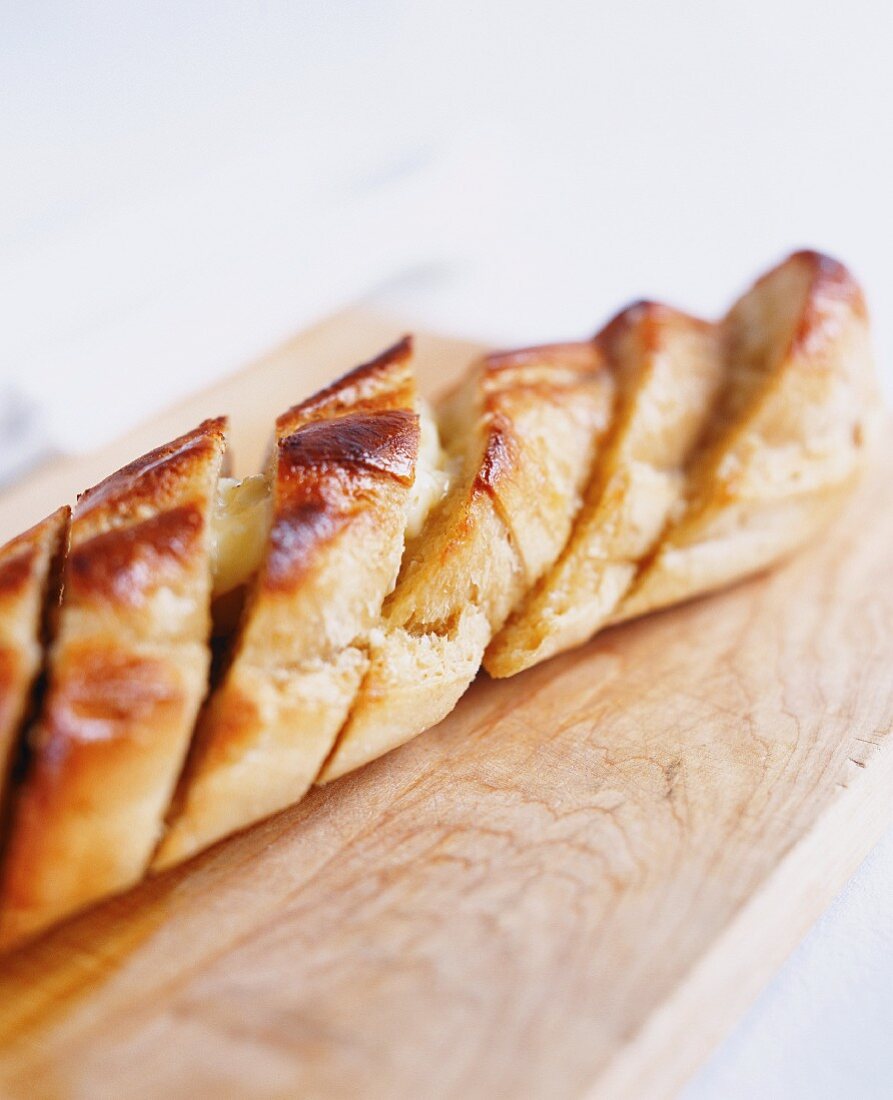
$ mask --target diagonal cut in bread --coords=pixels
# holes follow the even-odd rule
[[[588,640],[608,620],[634,579],[639,561],[651,550],[662,532],[671,509],[683,490],[683,468],[702,430],[722,377],[721,345],[716,327],[657,303],[640,302],[619,313],[596,338],[617,381],[617,411],[602,455],[593,473],[569,540],[555,564],[530,591],[489,646],[483,663],[490,676],[507,677]]]
[[[877,405],[866,308],[860,288],[845,267],[820,253],[797,252],[765,275],[734,305],[722,323],[726,371],[723,389],[689,471],[685,500],[612,620],[621,621],[706,593],[765,568],[813,537],[837,511],[862,467]]]
[[[202,717],[164,837],[153,864],[157,870],[182,861],[222,837],[298,801],[313,782],[344,721],[366,669],[369,633],[379,620],[382,602],[395,583],[416,484],[420,489],[428,473],[416,474],[420,436],[411,342],[407,339],[279,418],[273,468],[274,492],[273,517],[264,562],[249,599],[231,660]]]
[[[0,821],[5,817],[5,796],[18,745],[22,725],[27,716],[34,687],[43,662],[44,643],[52,625],[49,621],[56,612],[61,588],[61,567],[71,510],[64,506],[32,528],[0,548]]]
[[[57,637],[49,653],[47,691],[39,717],[27,737],[28,760],[14,803],[0,893],[0,943],[9,944],[108,894],[122,890],[142,878],[157,841],[206,687],[209,662],[211,512],[225,445],[225,421],[218,418],[135,461],[81,496],[73,515]]]
[[[372,636],[369,667],[351,714],[318,781],[327,782],[386,752],[442,719],[454,706],[478,671],[486,645],[530,586],[550,567],[566,541],[596,450],[610,420],[615,386],[598,345],[589,342],[539,348],[487,357],[477,364],[462,385],[439,405],[438,418],[445,447],[454,471],[451,488],[416,538],[408,543],[397,584],[385,607],[381,626]]]

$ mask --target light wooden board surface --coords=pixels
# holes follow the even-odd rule
[[[12,1097],[634,1097],[671,1096],[742,1011],[866,853],[893,813],[893,498],[888,447],[861,492],[825,539],[784,568],[718,596],[607,632],[587,647],[506,682],[478,680],[449,719],[416,741],[179,869],[77,919],[0,965],[0,1093]],[[240,470],[257,465],[275,412],[400,335],[388,321],[355,312],[319,326],[244,373],[158,419],[104,452],[45,471],[0,501],[2,532],[13,532],[124,461],[209,413],[231,411]],[[423,387],[433,391],[464,368],[474,349],[456,341],[426,336],[419,342]]]

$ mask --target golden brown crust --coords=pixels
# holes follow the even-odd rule
[[[864,442],[871,434],[875,386],[865,305],[859,286],[843,265],[817,252],[797,252],[765,275],[734,305],[720,326],[727,360],[724,387],[688,473],[686,501],[613,619],[617,622],[710,591],[768,566],[812,538],[836,511],[863,467]]]
[[[7,624],[9,610],[32,590],[35,567],[42,566],[45,572],[62,549],[61,544],[67,533],[71,510],[67,507],[61,507],[45,519],[10,541],[0,548],[0,599],[3,613],[0,624]]]
[[[716,327],[654,302],[636,302],[617,315],[596,337],[618,389],[617,409],[599,462],[595,465],[570,537],[554,565],[532,588],[488,648],[483,664],[492,676],[509,676],[587,640],[607,621],[635,576],[637,564],[661,535],[669,512],[683,488],[682,470],[712,404],[721,375],[722,361]]]
[[[356,509],[363,507],[367,485],[391,478],[406,490],[412,485],[419,440],[418,417],[409,407],[342,414],[331,420],[313,421],[280,438],[277,461],[277,516],[271,533],[269,552],[261,583],[272,590],[294,587],[301,583],[314,559],[343,529]],[[407,400],[400,392],[395,399]]]
[[[51,610],[59,598],[61,558],[67,536],[70,510],[66,507],[58,510],[42,522],[0,548],[0,824],[6,816],[6,795],[9,775],[17,752],[22,724],[27,714],[33,689],[43,661],[43,645]]]
[[[144,875],[183,759],[207,681],[210,587],[209,545],[210,515],[223,454],[225,421],[215,420],[124,468],[82,496],[73,518],[58,635],[50,653],[48,687],[38,718],[29,734],[27,771],[16,793],[0,892],[0,944],[7,946],[105,895],[125,888]]]
[[[80,495],[76,511],[80,533],[85,539],[95,528],[105,530],[120,521],[129,523],[140,517],[143,508],[152,514],[161,513],[181,499],[184,483],[188,483],[197,471],[203,471],[209,462],[216,462],[225,448],[226,440],[227,417],[220,417],[207,420],[182,436],[151,451],[123,467]]]
[[[36,552],[34,547],[29,545],[17,553],[13,548],[13,553],[8,557],[0,551],[0,599],[6,601],[20,598],[21,594],[28,584],[33,571],[33,563]],[[4,551],[11,548],[3,547]]]
[[[301,490],[312,470],[324,472],[334,466],[348,474],[365,472],[388,475],[407,485],[413,483],[417,418],[409,409],[394,409],[340,415],[337,419],[313,422],[283,439],[280,448],[280,476],[296,483],[296,489]]]
[[[385,605],[382,627],[372,642],[370,667],[346,725],[318,781],[327,782],[402,743],[439,720],[451,710],[478,670],[485,646],[527,588],[548,568],[563,545],[595,450],[609,420],[613,389],[598,348],[592,342],[532,349],[484,358],[438,410],[445,443],[461,473],[418,537],[407,546],[397,586]]]
[[[161,869],[191,856],[216,840],[298,800],[314,780],[350,707],[366,662],[366,641],[399,569],[408,501],[418,452],[419,431],[410,343],[407,339],[278,419],[273,521],[264,564],[251,594],[231,663],[204,713],[154,867]]]
[[[139,607],[151,592],[177,578],[185,563],[195,557],[206,519],[203,509],[194,502],[151,517],[127,527],[114,527],[79,543],[69,554],[66,582],[69,593],[81,603],[93,602]]]
[[[284,438],[303,425],[315,420],[337,417],[347,410],[353,413],[374,410],[388,410],[400,406],[411,407],[415,398],[415,382],[413,373],[408,367],[412,360],[413,346],[412,336],[406,336],[371,360],[353,369],[307,399],[288,410],[277,419],[277,438]]]

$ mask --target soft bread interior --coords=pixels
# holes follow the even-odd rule
[[[438,428],[429,403],[420,397],[417,406],[420,430],[419,449],[414,482],[409,495],[406,518],[405,537],[410,540],[419,535],[429,514],[446,495],[451,481],[451,469],[441,442]]]
[[[223,477],[219,479],[212,522],[211,543],[212,594],[216,599],[248,583],[260,567],[272,518],[272,496],[270,480],[264,473],[239,480]]]

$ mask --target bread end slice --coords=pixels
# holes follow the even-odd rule
[[[61,572],[71,510],[64,506],[32,528],[0,548],[0,823],[5,819],[7,785],[19,744],[19,736],[30,706],[34,687],[43,663],[45,644],[55,625],[61,584]]]
[[[489,646],[483,664],[493,677],[507,677],[588,640],[610,617],[635,577],[638,564],[661,536],[668,516],[682,490],[684,466],[701,431],[720,382],[722,360],[716,327],[655,302],[638,302],[619,313],[596,337],[617,386],[616,412],[603,447],[594,466],[569,539],[555,563],[533,587]]]
[[[28,734],[26,770],[14,797],[8,844],[0,879],[0,946],[25,938],[92,902],[130,886],[145,874],[207,684],[210,587],[210,514],[225,444],[225,420],[212,420],[120,470],[81,496],[72,521],[58,633],[49,655],[47,690],[36,720]]]
[[[768,567],[813,538],[839,509],[863,469],[867,443],[873,432],[877,403],[866,306],[858,283],[841,263],[815,252],[798,252],[767,273],[735,303],[722,323],[726,372],[723,388],[687,475],[686,497],[650,561],[646,563],[612,621],[622,621],[709,592]]]

